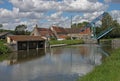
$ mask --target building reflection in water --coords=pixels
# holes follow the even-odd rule
[[[101,62],[102,54],[97,52],[97,46],[99,45],[75,45],[68,47],[70,46],[63,47],[51,48],[51,54],[49,50],[46,50],[46,52],[43,50],[39,50],[21,51],[11,54],[8,61],[9,65],[5,65],[4,63],[0,63],[0,74],[3,76],[0,76],[1,81],[76,81],[76,78],[78,78],[78,76],[82,76],[91,71],[95,65],[100,64]],[[93,64],[94,63],[96,64]]]
[[[39,50],[31,49],[33,50],[25,51],[26,50],[22,51],[15,52],[11,54],[10,54],[9,58],[7,62],[9,65],[18,64],[19,63],[26,62],[32,60],[36,59],[35,60],[38,58],[38,59],[43,56],[45,56],[45,50],[43,49],[37,49]]]
[[[82,46],[78,48],[80,48],[80,53],[84,58],[84,56],[88,56],[89,50],[86,46]]]

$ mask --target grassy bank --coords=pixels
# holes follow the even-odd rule
[[[84,43],[83,40],[60,40],[62,41],[55,40],[51,40],[50,43],[51,45],[60,44],[65,44],[69,45],[74,44],[83,44]]]
[[[4,60],[8,55],[7,53],[11,51],[9,49],[5,44],[4,46],[5,41],[1,40],[0,41],[0,61]]]
[[[8,54],[1,54],[0,57],[0,61],[2,61],[8,58]]]
[[[118,49],[111,53],[111,56],[107,57],[104,61],[103,64],[102,64],[99,66],[98,66],[91,72],[79,79],[78,81],[120,81],[120,49]]]
[[[0,54],[5,54],[10,50],[7,48],[8,47],[4,45],[4,41],[0,40]]]

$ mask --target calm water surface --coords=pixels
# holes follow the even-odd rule
[[[15,53],[10,54],[9,59],[3,60],[5,61],[0,62],[0,81],[76,81],[76,79],[80,76],[82,76],[89,72],[97,65],[101,64],[101,61],[103,56],[102,52],[100,52],[99,47],[98,45],[94,45],[90,44],[88,45],[78,45],[59,47],[55,48],[51,48],[51,50],[30,50],[29,52],[27,51],[22,51]]]

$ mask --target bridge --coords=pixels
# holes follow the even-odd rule
[[[96,28],[95,23],[98,21],[102,20],[102,18],[103,18],[108,14],[104,12],[104,13],[99,16],[93,20],[82,29],[80,30],[81,32],[87,29],[87,28],[91,28],[92,34],[91,33],[91,38],[93,38],[97,40],[98,40],[113,30],[113,27],[108,27],[104,30],[98,34],[96,34]]]

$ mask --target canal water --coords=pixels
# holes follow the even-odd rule
[[[78,78],[79,77],[84,75],[92,70],[96,65],[100,65],[102,62],[102,60],[105,55],[101,50],[102,50],[100,46],[95,44],[87,44],[85,45],[76,45],[60,47],[53,48],[45,50],[38,50],[22,51],[16,52],[9,55],[9,58],[1,62],[0,63],[0,81],[76,81]]]

